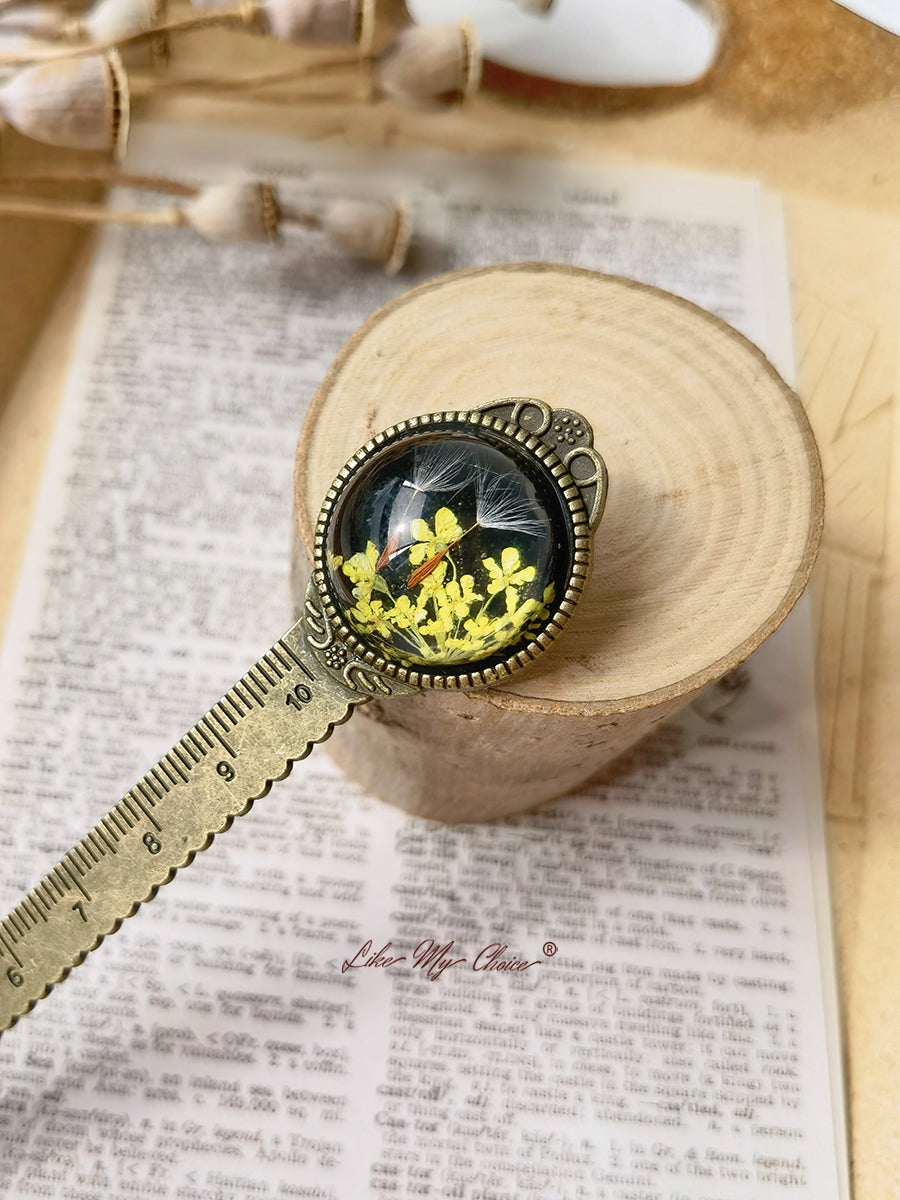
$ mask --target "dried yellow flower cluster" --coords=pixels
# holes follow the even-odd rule
[[[452,511],[444,506],[435,513],[433,528],[421,518],[412,521],[409,528],[415,540],[409,548],[408,560],[420,582],[396,598],[378,568],[379,550],[370,540],[365,549],[346,560],[335,558],[332,565],[350,579],[355,604],[345,613],[358,634],[381,641],[410,662],[437,664],[458,664],[477,661],[502,651],[519,641],[526,632],[536,632],[547,618],[555,590],[553,582],[544,588],[541,598],[523,596],[536,577],[536,566],[522,564],[519,549],[507,545],[497,560],[490,556],[479,559],[482,578],[460,573],[449,551],[471,531],[463,529]],[[434,564],[423,576],[421,567]]]

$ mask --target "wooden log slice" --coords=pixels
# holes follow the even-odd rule
[[[647,732],[748,656],[782,622],[806,584],[817,551],[823,518],[823,487],[816,445],[799,401],[756,347],[717,318],[667,293],[626,280],[563,266],[521,264],[455,273],[415,288],[375,312],[340,353],[317,393],[300,435],[295,474],[295,608],[299,613],[308,575],[313,526],[321,501],[342,464],[373,434],[406,417],[431,411],[468,408],[505,396],[532,396],[582,412],[594,426],[595,442],[609,469],[609,501],[597,533],[590,582],[567,630],[540,661],[502,685],[483,692],[431,692],[367,703],[326,743],[337,763],[369,791],[413,813],[446,821],[477,821],[531,808],[579,787]]]

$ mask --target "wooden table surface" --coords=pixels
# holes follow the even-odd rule
[[[146,104],[138,116],[254,127],[363,145],[442,146],[470,153],[525,153],[584,161],[608,158],[754,176],[783,196],[788,229],[799,390],[820,445],[826,479],[826,534],[813,585],[817,620],[817,685],[847,1050],[856,1200],[900,1200],[900,939],[897,898],[900,893],[900,652],[900,452],[896,398],[900,341],[900,94],[834,104],[829,115],[764,114],[726,105],[714,87],[638,110],[563,112],[482,94],[462,111],[436,115],[406,113],[386,104],[252,105],[245,101],[180,97]],[[6,268],[0,276],[0,556],[0,628],[9,607],[77,315],[86,261],[86,238],[64,227],[0,220],[0,248]],[[190,66],[239,62],[245,71],[253,66],[238,35],[207,35],[191,42]],[[32,153],[11,138],[0,172]],[[877,41],[882,55],[894,52],[893,43]],[[894,41],[900,72],[900,37]]]

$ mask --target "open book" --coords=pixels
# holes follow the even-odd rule
[[[205,1199],[288,1196],[340,1200],[372,1196],[538,1200],[830,1200],[848,1196],[833,960],[816,759],[808,616],[803,605],[743,669],[634,750],[604,785],[539,812],[481,826],[448,827],[414,819],[361,794],[332,767],[321,747],[0,1040],[0,1196]],[[5,913],[287,626],[291,455],[304,410],[329,362],[360,321],[396,292],[438,271],[505,261],[549,259],[631,276],[682,294],[731,321],[791,377],[787,275],[778,209],[749,182],[632,169],[365,156],[256,137],[144,130],[133,168],[220,176],[237,156],[256,174],[281,173],[289,196],[402,191],[415,205],[421,247],[412,270],[395,280],[341,258],[309,234],[282,248],[211,245],[184,231],[110,230],[101,240],[0,669],[0,905]]]

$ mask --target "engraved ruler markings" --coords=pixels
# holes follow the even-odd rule
[[[240,815],[317,742],[323,740],[363,697],[324,676],[305,646],[299,624],[291,628],[61,860],[16,906],[0,924],[0,1030],[9,1028],[124,920]]]

